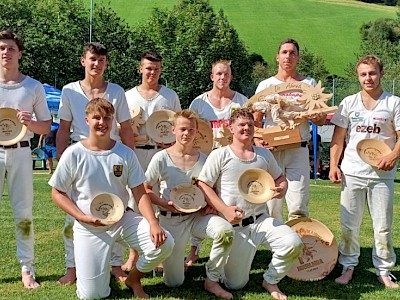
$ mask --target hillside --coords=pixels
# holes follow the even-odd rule
[[[260,53],[266,61],[270,62],[274,60],[279,42],[288,37],[298,40],[301,47],[307,47],[310,51],[323,57],[328,70],[333,74],[344,75],[344,68],[356,59],[354,54],[358,52],[360,41],[359,29],[363,23],[380,18],[396,18],[397,8],[370,4],[349,0],[210,0],[210,4],[217,10],[223,9],[229,20],[233,24],[242,40],[246,43],[250,52]],[[129,24],[133,26],[146,20],[154,7],[171,9],[180,0],[145,0],[141,1],[123,0],[97,0],[109,4]]]

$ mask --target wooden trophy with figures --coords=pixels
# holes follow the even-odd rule
[[[320,80],[316,87],[302,82],[289,82],[269,87],[251,97],[245,105],[249,109],[254,112],[259,112],[266,113],[267,117],[271,118],[275,126],[262,129],[262,133],[263,139],[267,141],[269,146],[281,149],[296,147],[301,141],[299,125],[310,117],[321,113],[326,114],[336,111],[339,107],[335,106],[331,107],[326,104],[331,98],[333,94],[324,94],[322,85]]]

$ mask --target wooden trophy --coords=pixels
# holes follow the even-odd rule
[[[269,87],[251,97],[245,105],[249,109],[254,112],[256,111],[265,113],[269,111],[271,119],[278,125],[262,129],[263,140],[267,141],[269,146],[275,147],[279,150],[290,148],[297,147],[301,141],[300,132],[298,126],[303,122],[313,115],[322,113],[327,114],[338,110],[337,106],[330,107],[325,103],[332,98],[332,94],[324,94],[321,85],[321,81],[319,81],[316,87],[302,82],[289,82]]]

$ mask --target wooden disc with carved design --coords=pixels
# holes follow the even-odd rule
[[[304,246],[302,253],[295,262],[287,275],[289,277],[296,280],[305,281],[317,281],[322,279],[328,275],[334,268],[336,264],[338,256],[338,246],[334,236],[327,226],[317,220],[310,218],[305,217],[291,220],[285,223],[300,235]]]
[[[199,118],[198,123],[198,133],[197,133],[193,143],[193,147],[198,149],[202,152],[208,155],[212,150],[213,148],[213,132],[209,123]]]
[[[146,131],[148,135],[151,139],[157,143],[172,144],[175,140],[175,136],[172,131],[173,120],[175,113],[174,111],[164,109],[157,111],[150,115],[146,122]]]
[[[15,144],[21,140],[25,135],[27,130],[27,126],[22,124],[17,117],[17,110],[10,108],[0,108],[0,145],[7,146]]]

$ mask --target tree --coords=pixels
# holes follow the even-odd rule
[[[83,70],[79,60],[83,51],[83,47],[89,40],[89,12],[80,0],[1,0],[0,5],[0,29],[10,28],[22,36],[25,48],[21,62],[21,71],[35,78],[44,83],[52,84],[60,88],[67,83],[80,79],[84,76]],[[133,59],[129,58],[130,39],[131,30],[110,9],[96,5],[94,11],[93,34],[93,40],[105,44],[110,50],[110,65],[106,75],[107,79],[121,84],[126,87],[130,85],[128,73],[132,72]]]
[[[211,64],[215,61],[221,59],[231,60],[234,79],[231,84],[232,88],[242,92],[250,82],[252,69],[247,50],[234,28],[230,25],[222,10],[216,14],[206,0],[183,0],[170,10],[163,10],[155,9],[150,18],[144,25],[137,29],[134,39],[137,41],[132,52],[152,49],[160,53],[163,58],[163,77],[166,83],[178,93],[183,107],[187,107],[196,96],[211,88],[210,74]]]
[[[365,23],[360,27],[361,39],[360,52],[356,55],[359,57],[369,54],[376,55],[381,58],[384,63],[385,75],[386,78],[395,79],[400,79],[400,72],[400,15],[397,19],[379,19],[372,22]],[[348,75],[354,77],[355,75],[354,69],[356,62],[349,64],[346,71]]]
[[[306,48],[301,49],[300,56],[300,60],[297,68],[299,73],[315,78],[317,81],[326,79],[326,77],[330,74],[326,67],[324,61],[322,57],[311,52]]]

